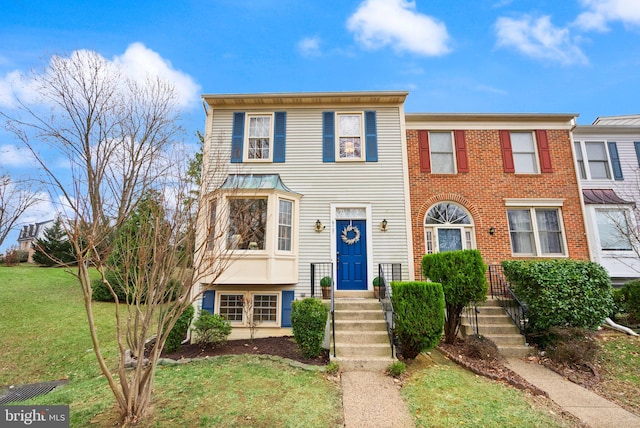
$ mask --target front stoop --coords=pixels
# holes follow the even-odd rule
[[[336,361],[343,370],[383,371],[396,360],[391,356],[391,347],[389,341],[384,318],[380,303],[377,299],[369,298],[340,298],[335,300],[335,349],[336,357],[333,356],[333,341],[330,350],[331,360]]]
[[[478,326],[479,334],[492,340],[496,345],[501,355],[507,358],[519,358],[531,355],[534,349],[527,345],[524,336],[520,334],[519,330],[504,310],[499,304],[497,300],[489,298],[486,302],[478,304]],[[467,319],[463,315],[461,330],[462,336],[466,336],[474,334],[472,328]]]

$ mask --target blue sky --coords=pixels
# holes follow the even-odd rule
[[[589,124],[598,116],[640,113],[640,0],[339,0],[307,1],[299,0],[119,1],[3,0],[0,18],[0,110],[12,112],[15,97],[29,100],[29,87],[20,76],[45,63],[51,54],[67,55],[77,49],[90,49],[129,68],[132,74],[144,72],[156,73],[173,81],[178,89],[189,136],[204,128],[204,115],[199,97],[203,93],[236,93],[377,90],[409,90],[405,111],[411,112],[551,112],[579,114],[578,124]],[[28,158],[11,136],[0,130],[0,170],[16,175],[30,168]],[[44,206],[25,215],[23,222],[37,221],[51,208]],[[15,234],[1,248],[15,244]]]

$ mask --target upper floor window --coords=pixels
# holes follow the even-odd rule
[[[354,113],[344,114],[338,113],[337,116],[338,122],[337,126],[338,142],[338,157],[342,160],[359,160],[363,159],[363,154],[362,136],[363,132],[362,127],[362,114],[352,114]]]
[[[265,250],[265,242],[267,222],[267,198],[233,198],[229,200],[229,225],[227,239],[227,249],[240,249]]]
[[[455,160],[452,133],[450,132],[429,132],[431,166],[431,172],[435,174],[455,174]]]
[[[285,162],[286,148],[286,111],[270,113],[255,113],[233,112],[231,148],[231,163],[252,162],[271,162],[278,163]]]
[[[473,224],[470,216],[464,209],[455,203],[447,202],[442,202],[432,207],[427,213],[425,220],[425,249],[427,254],[438,252],[453,251],[474,248],[473,239]]]
[[[612,165],[610,161],[611,145],[607,151],[607,144],[603,141],[579,141],[575,143],[577,166],[581,179],[612,179]],[[617,158],[617,146],[615,152]]]
[[[355,161],[378,162],[378,145],[377,114],[375,110],[361,112],[344,112],[326,111],[322,113],[322,161],[326,163],[340,161]]]
[[[247,160],[270,160],[271,158],[272,125],[272,115],[248,115],[248,137],[247,152],[246,156]]]
[[[501,130],[499,133],[503,162],[504,172],[508,173],[525,174],[552,173],[551,152],[550,142],[546,130],[524,131],[517,131]]]
[[[513,160],[516,173],[529,174],[535,174],[539,172],[536,152],[536,148],[532,132],[510,132],[511,139]]]
[[[562,229],[560,208],[534,208],[528,208],[508,209],[507,212],[512,251],[514,255],[542,256],[565,255],[563,230]]]
[[[469,165],[466,147],[466,136],[464,130],[446,131],[436,131],[418,130],[418,142],[420,157],[420,168],[421,172],[437,174],[452,174],[469,172]]]
[[[597,209],[595,210],[598,233],[601,249],[607,251],[629,251],[633,249],[631,243],[630,237],[631,231],[628,220],[628,211],[623,209],[615,209]]]

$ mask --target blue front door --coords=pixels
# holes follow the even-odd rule
[[[367,270],[366,237],[366,220],[336,220],[337,250],[337,290],[367,290]]]

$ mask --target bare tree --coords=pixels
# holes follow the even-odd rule
[[[203,230],[196,230],[196,218],[211,218],[207,204],[199,204],[191,195],[193,183],[186,174],[189,157],[175,152],[174,142],[183,136],[176,107],[176,93],[171,85],[158,79],[148,79],[143,83],[137,83],[125,77],[118,68],[93,51],[78,51],[67,57],[53,57],[44,71],[36,76],[42,104],[46,109],[21,104],[21,117],[6,117],[7,125],[31,151],[45,173],[51,194],[62,200],[69,219],[65,224],[78,261],[75,273],[81,285],[93,347],[99,366],[114,395],[125,425],[135,424],[147,414],[152,395],[153,381],[156,364],[168,335],[181,313],[199,297],[201,280],[205,276],[209,282],[215,281],[229,265],[230,252],[218,247],[199,252],[195,240],[206,246],[209,238],[215,240],[224,234],[223,227],[212,222]],[[102,281],[115,298],[114,317],[118,350],[117,370],[115,374],[104,356],[93,315],[90,267],[97,268]],[[71,178],[59,174],[40,152],[42,143],[69,162]],[[133,370],[126,370],[128,350],[139,361]],[[125,289],[126,298],[121,302],[116,295],[116,282]],[[194,270],[191,252],[207,254],[200,258]],[[146,354],[149,361],[144,365],[145,343],[154,335]],[[209,158],[210,169],[216,167]],[[210,197],[216,199],[215,189]]]
[[[23,181],[13,181],[8,174],[0,175],[0,245],[2,245],[7,236],[27,209],[35,205],[39,200],[36,193],[29,182]]]

